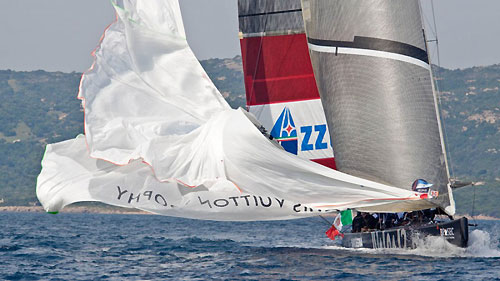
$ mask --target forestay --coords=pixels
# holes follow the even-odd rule
[[[230,109],[201,67],[186,42],[178,0],[150,0],[146,1],[124,0],[114,3],[118,19],[107,29],[95,54],[95,64],[83,76],[79,95],[85,108],[85,136],[47,146],[37,184],[37,196],[47,211],[55,212],[69,204],[82,201],[98,201],[117,206],[136,208],[158,214],[201,219],[230,220],[257,220],[288,219],[319,214],[338,209],[373,206],[393,201],[421,200],[421,194],[347,175],[289,153],[263,135],[258,128],[259,124],[251,114],[241,110]]]

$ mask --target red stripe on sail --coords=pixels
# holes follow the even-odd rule
[[[311,161],[315,162],[324,166],[334,169],[336,169],[336,165],[335,160],[332,156],[332,158],[314,159],[311,159]]]
[[[291,102],[312,101],[310,100],[320,100],[320,98],[314,98],[310,99],[300,99],[294,100],[280,101],[270,102],[262,104],[255,104],[246,106],[249,108],[252,108],[254,106],[258,106],[270,104],[285,104]]]
[[[244,38],[240,40],[244,70],[247,104],[248,106],[304,100],[318,99],[319,95],[314,76],[307,45],[307,40],[305,34],[295,34],[291,35],[286,35]]]

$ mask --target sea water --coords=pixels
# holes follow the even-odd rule
[[[420,241],[417,250],[394,250],[346,249],[339,246],[338,241],[331,241],[325,235],[328,226],[320,217],[287,221],[251,222],[225,222],[203,221],[148,215],[90,214],[77,214],[11,213],[0,213],[0,280],[243,280],[332,280],[341,278],[347,280],[500,280],[500,221],[478,221],[479,227],[471,228],[469,248],[463,249],[450,245],[440,238],[432,238]]]

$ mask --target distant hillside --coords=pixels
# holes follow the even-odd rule
[[[241,58],[238,56],[232,59],[213,59],[201,61],[201,64],[218,89],[231,106],[231,107],[236,108],[241,107],[245,108],[246,102]]]
[[[466,213],[471,211],[473,198],[476,197],[475,213],[487,213],[500,218],[500,209],[496,201],[500,194],[500,64],[490,66],[451,70],[445,69],[435,69],[434,74],[438,82],[440,93],[442,118],[444,116],[445,136],[450,162],[450,168],[452,175],[460,179],[468,179],[474,181],[484,182],[484,184],[476,187],[476,192],[474,197],[474,188],[466,188],[458,190],[455,194],[459,212]]]
[[[36,178],[40,170],[40,163],[44,150],[45,144],[60,141],[74,137],[83,131],[83,113],[76,95],[81,74],[77,73],[69,73],[37,71],[28,72],[0,71],[0,97],[2,101],[0,105],[0,164],[0,200],[5,205],[23,205],[36,203],[35,190]]]
[[[493,181],[500,181],[500,71],[500,64],[487,67],[478,67],[461,70],[438,69],[435,73],[438,78],[442,103],[441,110],[444,117],[448,148],[451,153],[452,170],[458,175],[464,177],[470,177],[478,180]]]
[[[27,72],[6,71],[0,71],[0,97],[3,101],[0,107],[0,156],[0,169],[0,205],[23,205],[36,204],[35,188],[36,178],[41,168],[40,162],[46,144],[72,138],[83,132],[83,112],[79,102],[76,98],[81,73],[68,73],[39,71]],[[500,64],[486,67],[478,67],[460,70],[436,69],[435,73],[441,90],[442,110],[445,123],[447,143],[453,175],[458,178],[486,182],[476,188],[476,197],[475,212],[500,217],[500,212],[496,200],[500,195]],[[201,62],[210,77],[232,107],[245,106],[245,94],[241,61],[240,56],[232,59],[212,59]],[[470,213],[474,188],[465,188],[455,193],[459,213]]]

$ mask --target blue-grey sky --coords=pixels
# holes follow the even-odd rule
[[[90,53],[95,47],[105,27],[114,20],[114,12],[108,0],[0,0],[0,69],[27,70],[41,69],[51,71],[84,71],[92,64]],[[434,0],[440,47],[441,65],[448,68],[459,68],[500,63],[500,0]],[[237,0],[180,0],[188,39],[192,48],[199,59],[233,57],[240,54],[238,36],[237,9]],[[425,18],[432,22],[432,15],[430,11],[430,0],[422,0]],[[433,38],[432,31],[428,29],[428,37]]]

